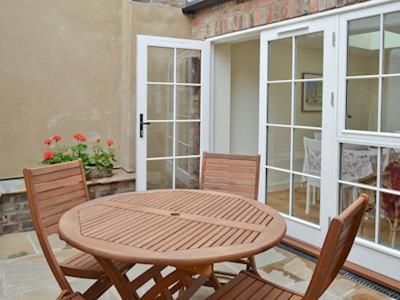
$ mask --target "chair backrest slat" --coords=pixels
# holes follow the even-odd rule
[[[337,217],[333,218],[331,223],[320,254],[316,267],[309,286],[305,294],[303,299],[310,300],[316,300],[322,295],[332,282],[342,267],[351,249],[367,206],[368,202],[368,196],[363,194]]]
[[[72,290],[59,265],[52,250],[48,239],[48,235],[58,232],[58,224],[61,217],[66,211],[79,204],[88,200],[89,198],[82,162],[78,160],[75,161],[48,166],[32,169],[24,169],[23,173],[29,201],[29,205],[33,221],[37,235],[47,261],[61,289],[71,291]]]
[[[260,156],[227,154],[211,153],[204,152],[203,155],[202,167],[200,183],[200,189],[207,190],[212,190],[231,193],[240,195],[255,199],[257,199],[258,193],[259,170],[260,160]]]
[[[30,195],[28,195],[36,205],[31,207],[35,207],[35,212],[40,219],[48,235],[56,232],[58,222],[64,212],[77,205],[88,200],[88,193],[83,168],[80,161],[74,161],[72,162],[59,164],[33,169],[24,169],[24,178],[29,177],[30,191]]]

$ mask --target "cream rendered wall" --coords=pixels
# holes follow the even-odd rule
[[[72,134],[79,132],[86,134],[89,140],[112,138],[116,140],[116,150],[120,154],[120,121],[118,117],[120,111],[121,43],[121,1],[58,1],[43,0],[39,1],[2,1],[0,13],[0,137],[2,145],[0,160],[0,177],[21,176],[23,167],[36,166],[42,157],[43,139],[56,134],[61,134],[66,142],[72,142]]]
[[[149,34],[187,38],[191,38],[191,19],[183,15],[180,9],[154,4],[134,3],[124,0],[92,0],[88,1],[66,0],[55,1],[51,0],[25,1],[3,1],[0,12],[0,138],[2,145],[0,160],[0,178],[21,176],[22,168],[37,166],[41,160],[44,139],[55,134],[62,135],[65,142],[72,143],[72,135],[77,132],[86,134],[90,144],[97,138],[113,138],[116,142],[116,148],[120,165],[131,171],[134,170],[135,152],[135,92],[136,34]]]

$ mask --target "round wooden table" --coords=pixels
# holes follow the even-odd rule
[[[277,244],[284,236],[287,224],[277,211],[252,199],[230,194],[199,190],[154,190],[152,191],[125,193],[105,197],[90,201],[73,208],[63,215],[59,224],[60,238],[76,248],[94,255],[116,287],[123,299],[132,299],[134,293],[130,289],[134,284],[128,282],[126,276],[122,275],[113,267],[112,260],[117,260],[163,266],[174,266],[178,269],[200,274],[210,274],[214,263],[238,259],[263,252]]]

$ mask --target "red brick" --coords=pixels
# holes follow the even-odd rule
[[[365,1],[367,0],[249,0],[239,3],[235,0],[232,0],[207,9],[201,10],[195,14],[192,32],[194,38],[202,39],[227,33],[263,25],[318,12],[334,8]]]

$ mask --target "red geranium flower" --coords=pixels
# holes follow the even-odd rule
[[[52,141],[50,139],[46,139],[45,141],[44,139],[44,144],[47,145],[51,145]]]
[[[110,147],[114,144],[113,140],[110,139],[105,142],[109,145],[107,146],[111,146]]]
[[[78,133],[74,135],[74,139],[75,139],[81,142],[84,141],[86,141],[86,137],[82,134]]]
[[[61,140],[61,136],[57,135],[53,136],[52,138],[55,142],[59,142]]]
[[[44,160],[48,160],[54,158],[54,153],[51,151],[46,151],[45,153],[44,151],[43,157],[44,155]]]
[[[100,138],[96,139],[96,143],[100,143],[100,139],[98,139]]]

